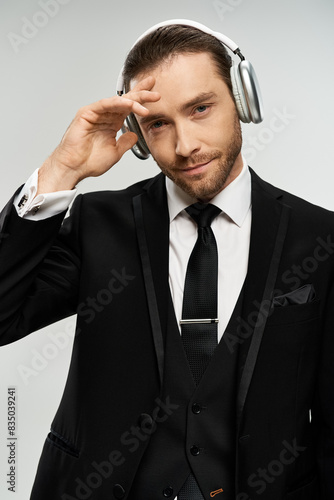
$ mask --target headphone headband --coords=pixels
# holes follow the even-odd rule
[[[206,26],[198,22],[185,19],[173,19],[163,22],[159,23],[146,30],[135,42],[132,46],[130,50],[135,47],[137,43],[149,34],[157,30],[158,28],[173,25],[180,25],[192,27],[199,29],[201,31],[213,36],[220,41],[223,45],[227,46],[230,50],[239,56],[241,60],[244,60],[244,57],[241,53],[238,45],[234,42],[228,37],[218,32],[212,30]],[[123,76],[124,64],[119,74],[117,81],[116,88],[116,93],[121,96],[124,92],[124,81]]]

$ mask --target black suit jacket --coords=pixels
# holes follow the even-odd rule
[[[44,446],[32,495],[33,500],[56,500],[126,498],[149,440],[149,434],[140,431],[143,418],[159,419],[173,411],[173,396],[164,401],[159,397],[164,373],[164,345],[168,297],[168,258],[169,222],[164,177],[160,174],[149,181],[141,182],[121,191],[92,193],[77,197],[70,217],[61,226],[64,214],[37,222],[20,219],[9,202],[1,215],[0,276],[0,340],[2,345],[12,342],[50,323],[72,314],[78,313],[77,330],[68,378],[62,399]],[[238,328],[223,337],[232,353],[239,348],[236,445],[237,455],[237,499],[298,500],[334,498],[334,327],[333,287],[334,219],[333,214],[267,184],[252,171],[252,224],[248,271],[244,289],[244,305]]]

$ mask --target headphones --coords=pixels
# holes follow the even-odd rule
[[[213,36],[240,58],[239,64],[233,64],[230,71],[233,93],[239,118],[242,122],[247,123],[252,122],[256,124],[260,123],[263,119],[263,107],[261,94],[257,78],[253,67],[249,61],[247,61],[240,51],[239,47],[230,39],[226,36],[218,32],[213,31],[204,25],[194,21],[183,19],[174,19],[159,23],[150,28],[137,39],[132,48],[144,37],[161,27],[177,24],[178,25],[193,27]],[[144,139],[137,121],[132,112],[126,119],[121,132],[134,131],[138,137],[138,141],[132,149],[133,153],[140,159],[146,159],[150,157],[150,152]],[[119,96],[123,95],[125,91],[123,76],[123,66],[119,74],[117,82],[116,91]]]

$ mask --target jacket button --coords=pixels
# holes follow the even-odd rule
[[[194,456],[196,456],[200,454],[200,449],[195,445],[193,445],[190,449],[191,454]]]
[[[144,413],[142,413],[139,417],[138,422],[141,429],[145,432],[145,431],[149,431],[149,432],[153,430],[155,423],[151,415]]]
[[[163,490],[163,496],[167,498],[170,498],[173,494],[173,488],[169,486],[167,487]]]
[[[113,489],[113,493],[115,498],[120,500],[124,498],[125,494],[125,490],[124,489],[120,484],[116,484]]]
[[[194,403],[192,406],[192,412],[195,414],[200,414],[202,410],[202,406],[198,403]]]

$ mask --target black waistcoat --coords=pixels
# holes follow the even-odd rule
[[[149,445],[138,470],[128,500],[164,500],[168,498],[174,499],[190,472],[194,474],[202,492],[205,500],[219,499],[221,494],[217,492],[222,489],[224,494],[220,497],[224,500],[233,500],[235,496],[236,407],[237,348],[231,353],[223,336],[197,388],[192,377],[176,321],[171,299],[170,298],[167,334],[165,344],[165,359],[164,384],[162,400],[170,404],[170,410],[163,415],[157,416],[157,423],[152,432]],[[243,294],[241,293],[227,328],[230,333],[236,330],[241,311]]]

